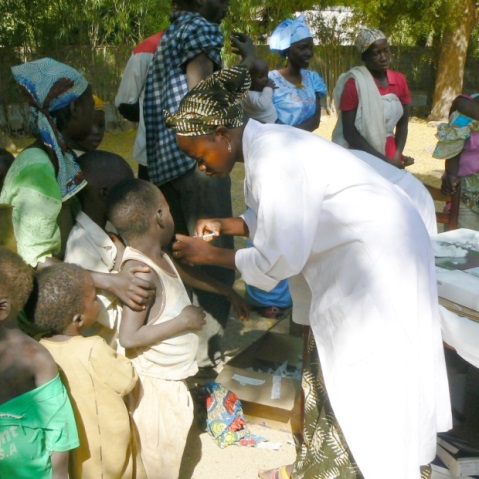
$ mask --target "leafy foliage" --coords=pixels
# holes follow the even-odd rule
[[[171,11],[171,2],[166,0],[85,0],[81,2],[73,2],[66,0],[1,0],[0,5],[0,46],[20,46],[36,48],[64,45],[89,45],[93,48],[110,44],[134,44],[140,39],[152,34],[167,25],[169,12]]]

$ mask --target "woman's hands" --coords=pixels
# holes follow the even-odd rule
[[[234,32],[230,37],[232,48],[233,53],[237,54],[241,56],[243,60],[254,58],[255,52],[255,48],[253,43],[251,39],[246,34],[238,32]]]
[[[176,240],[172,245],[172,254],[174,259],[187,263],[199,265],[212,264],[209,260],[214,253],[214,249],[219,249],[207,243],[212,240],[212,237],[208,237],[204,239],[199,236],[201,236],[208,233],[204,230],[200,230],[197,234],[198,237],[191,237],[179,234],[176,234]]]
[[[208,242],[212,241],[216,237],[221,235],[222,229],[222,223],[220,219],[202,219],[197,222],[195,227],[194,236],[198,237],[203,240]],[[214,236],[208,236],[212,234]]]

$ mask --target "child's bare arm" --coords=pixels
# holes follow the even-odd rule
[[[179,315],[172,319],[160,324],[152,325],[144,325],[148,313],[142,312],[137,312],[133,311],[128,308],[124,308],[120,329],[119,340],[121,345],[126,349],[137,347],[145,347],[162,341],[176,335],[187,331],[200,330],[205,323],[205,314],[199,306],[187,305]]]
[[[35,340],[28,338],[28,342],[24,346],[22,356],[23,360],[32,367],[32,371],[34,376],[35,386],[38,387],[50,381],[56,377],[58,373],[58,368],[53,358],[46,348]]]
[[[51,454],[52,472],[52,479],[68,479],[69,476],[68,471],[69,451],[60,452],[55,451]]]
[[[143,311],[134,311],[128,307],[123,307],[122,319],[119,334],[119,340],[121,345],[127,349],[137,347],[145,347],[159,342],[173,336],[189,330],[200,330],[205,323],[204,319],[205,315],[202,309],[188,304],[178,316],[160,324],[150,325],[146,324],[149,316],[152,311],[151,307]],[[154,273],[142,273],[145,280],[148,280],[156,285],[157,290],[156,295],[158,305],[163,293],[160,282]],[[130,261],[136,265],[140,265],[142,263]]]
[[[190,287],[218,294],[224,296],[229,299],[233,308],[239,319],[243,321],[249,319],[250,310],[247,302],[231,288],[200,270],[184,263],[174,262],[182,281]]]

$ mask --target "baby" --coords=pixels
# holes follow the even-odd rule
[[[98,336],[82,337],[81,330],[95,323],[99,312],[99,306],[92,278],[88,272],[77,265],[63,263],[40,270],[36,276],[36,289],[34,309],[34,323],[51,335],[40,342],[49,350],[60,368],[74,405],[74,410],[79,430],[80,446],[70,453],[70,479],[101,477],[122,478],[145,477],[142,465],[137,463],[132,450],[132,433],[128,411],[123,399],[133,388],[137,380],[137,375],[130,361],[122,355],[118,355]]]
[[[255,59],[249,70],[251,78],[251,86],[245,98],[241,101],[241,105],[244,111],[247,116],[263,123],[275,123],[277,119],[277,114],[273,102],[273,90],[275,86],[272,80],[268,78],[268,65],[262,59]]]
[[[76,425],[71,405],[66,391],[60,379],[55,361],[44,347],[18,329],[16,319],[18,313],[23,308],[32,289],[32,269],[16,254],[5,248],[0,246],[0,438],[0,476],[7,478],[68,478],[68,451],[75,448],[79,445]]]

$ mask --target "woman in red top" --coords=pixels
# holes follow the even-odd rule
[[[356,67],[340,76],[334,91],[334,98],[338,114],[338,121],[333,134],[333,141],[343,146],[368,152],[400,168],[413,164],[413,159],[402,155],[408,132],[409,105],[411,98],[405,77],[399,72],[388,69],[391,57],[388,41],[380,30],[361,30],[356,42],[356,46],[361,55],[364,66]]]

